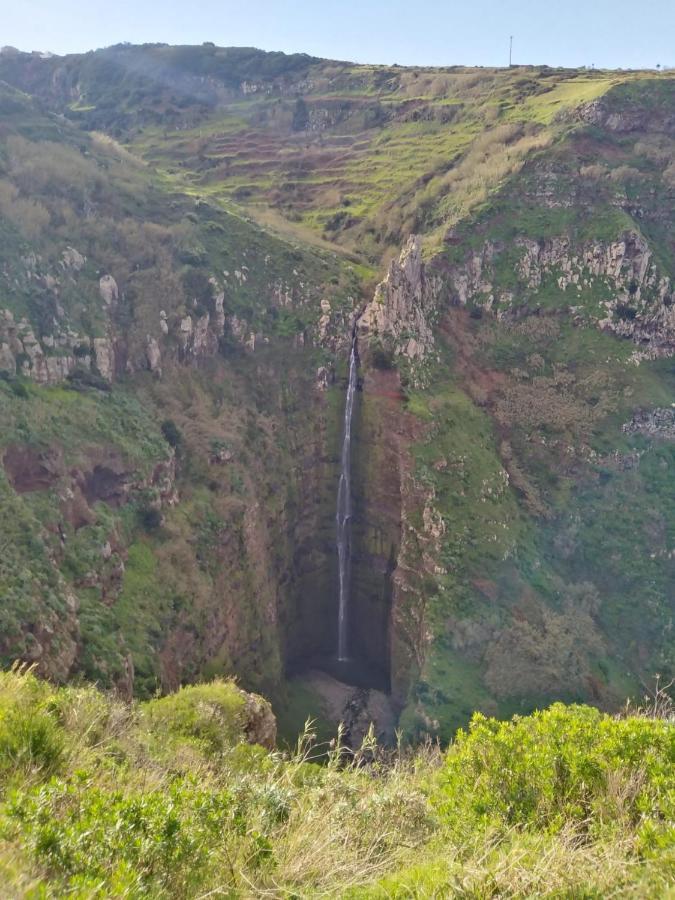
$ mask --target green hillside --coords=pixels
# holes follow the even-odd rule
[[[3,370],[0,386],[3,507],[7,514],[0,574],[3,603],[2,655],[6,664],[19,657],[38,662],[45,673],[61,679],[77,672],[129,692],[150,693],[198,676],[204,665],[237,672],[252,684],[277,684],[282,665],[278,616],[296,614],[292,536],[330,546],[320,524],[329,511],[318,509],[305,478],[303,456],[326,455],[324,434],[338,412],[315,389],[315,373],[332,355],[303,341],[321,315],[319,299],[330,300],[336,322],[350,313],[359,289],[356,272],[327,255],[277,240],[238,217],[168,188],[143,163],[106,137],[85,135],[14,90],[3,89],[1,289]],[[315,490],[321,492],[330,473],[330,459],[315,468]],[[308,422],[303,405],[315,409]]]
[[[375,719],[382,734],[448,738],[477,711],[504,718],[564,699],[616,710],[660,675],[675,675],[672,626],[675,577],[674,258],[675,82],[670,74],[517,67],[506,69],[376,67],[235,48],[123,45],[75,57],[0,53],[0,489],[6,522],[0,559],[1,661],[25,660],[58,682],[81,676],[144,698],[214,675],[237,675],[244,686],[271,696],[289,738],[311,712],[329,732],[339,718]],[[361,376],[354,425],[353,638],[366,697],[331,681],[337,614],[334,524],[346,360],[356,324]]]

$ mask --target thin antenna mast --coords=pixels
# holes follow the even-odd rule
[[[509,68],[513,67],[512,66],[512,59],[513,39],[513,35],[510,35],[509,57]]]

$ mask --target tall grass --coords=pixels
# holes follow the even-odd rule
[[[503,723],[478,717],[446,752],[430,742],[417,748],[379,748],[371,732],[355,752],[344,746],[341,732],[329,745],[317,745],[309,721],[293,753],[270,752],[244,743],[241,694],[231,682],[214,682],[147,704],[127,705],[88,686],[55,689],[37,680],[29,670],[0,674],[0,876],[5,897],[142,897],[165,898],[248,897],[397,897],[666,896],[673,876],[675,765],[672,705],[661,688],[649,705],[613,719],[587,707],[554,706],[549,711]]]

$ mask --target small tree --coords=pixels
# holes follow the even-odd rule
[[[170,419],[165,419],[161,425],[161,430],[165,439],[174,449],[178,449],[182,443],[182,435],[178,427],[174,421]]]
[[[306,129],[309,123],[309,111],[306,102],[302,97],[297,97],[293,115],[292,125],[293,131],[301,131]]]

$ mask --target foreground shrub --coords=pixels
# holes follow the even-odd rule
[[[445,897],[666,897],[675,877],[675,731],[669,706],[629,717],[617,720],[590,708],[561,706],[503,723],[478,715],[444,755],[432,743],[409,751],[381,750],[370,733],[359,751],[349,751],[337,742],[316,748],[309,725],[290,756],[249,745],[251,717],[262,702],[225,681],[187,687],[170,696],[139,704],[127,704],[90,686],[53,687],[23,670],[0,675],[0,896],[35,898],[124,898],[273,897],[408,898]]]
[[[191,739],[212,753],[222,752],[225,748],[241,740],[244,726],[244,696],[232,682],[216,681],[206,684],[185,687],[174,694],[144,704],[144,714],[151,729],[165,735],[167,739]]]
[[[547,710],[504,723],[475,714],[468,732],[460,731],[454,745],[449,750],[442,778],[442,808],[447,821],[458,830],[488,825],[502,831],[518,825],[554,833],[573,824],[597,836],[620,825],[638,829],[643,848],[675,842],[675,728],[671,722],[639,717],[613,718],[591,707],[556,704]]]
[[[172,784],[166,791],[135,792],[101,791],[86,777],[67,783],[57,780],[27,792],[15,792],[9,797],[2,829],[5,840],[19,834],[37,865],[50,873],[50,880],[69,888],[94,890],[104,883],[131,892],[131,896],[157,895],[160,890],[173,897],[188,896],[209,878],[212,851],[221,844],[224,829],[235,826],[233,805],[228,791],[203,790],[187,781]]]
[[[12,673],[0,673],[0,774],[4,775],[37,773],[48,774],[57,770],[60,766],[63,758],[64,742],[51,708],[52,691],[48,686],[30,674],[19,676]]]

